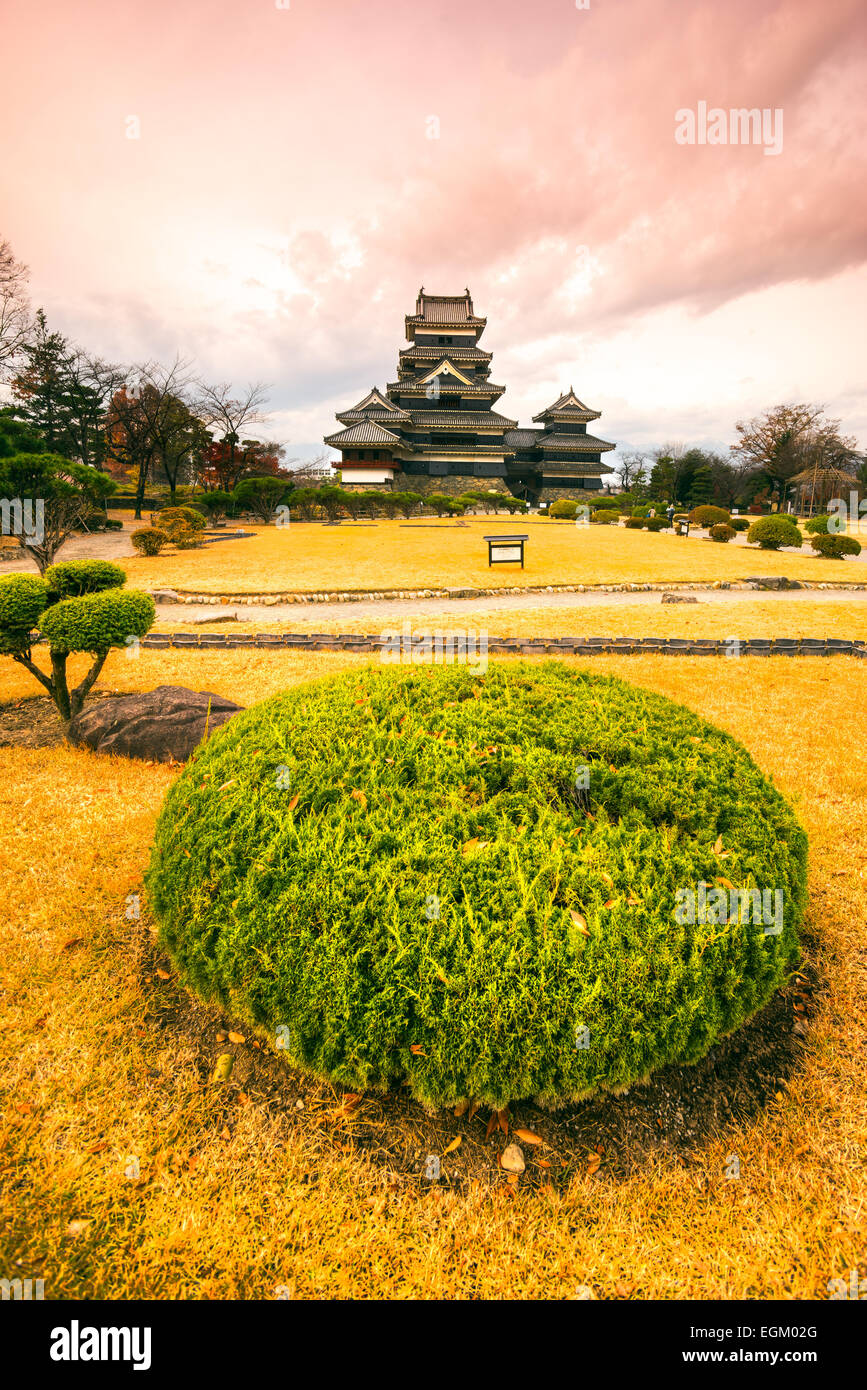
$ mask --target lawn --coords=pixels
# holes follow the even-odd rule
[[[155,948],[147,919],[126,920],[127,895],[139,889],[158,807],[175,774],[171,769],[67,749],[7,749],[2,787],[4,914],[2,1071],[6,1093],[2,1264],[23,1277],[45,1277],[46,1297],[271,1298],[283,1287],[296,1297],[572,1298],[580,1285],[602,1298],[827,1298],[827,1280],[864,1265],[867,1236],[864,961],[867,908],[867,749],[856,735],[867,699],[867,669],[848,658],[751,661],[720,669],[701,659],[596,658],[591,669],[614,672],[684,702],[740,739],[794,805],[811,840],[811,893],[803,975],[742,1046],[738,1085],[722,1084],[711,1066],[681,1078],[675,1070],[629,1095],[588,1103],[556,1122],[525,1107],[511,1119],[544,1135],[544,1147],[526,1145],[528,1170],[514,1186],[495,1167],[505,1136],[485,1136],[485,1117],[432,1116],[397,1097],[349,1099],[283,1071],[252,1042],[217,1039],[232,1021],[187,999]],[[148,688],[162,681],[209,689],[247,704],[287,685],[364,661],[339,654],[154,652],[135,660],[112,654],[100,683],[106,688]],[[215,1058],[229,1047],[236,1057],[230,1085],[208,1085]],[[427,1153],[441,1153],[446,1178],[432,1189],[420,1176]],[[3,663],[0,699],[31,692]],[[723,1172],[732,1152],[740,1158],[740,1180],[727,1182]]]
[[[354,526],[347,522],[332,528],[314,523],[294,523],[287,527],[244,525],[256,538],[217,542],[198,550],[168,552],[153,558],[135,557],[123,560],[132,587],[170,586],[192,594],[263,594],[284,592],[369,591],[408,588],[528,586],[729,580],[758,574],[820,581],[867,582],[867,569],[859,560],[833,561],[793,552],[762,552],[755,548],[604,526],[579,527],[538,520],[474,519],[459,527],[452,523],[383,521]],[[510,532],[529,534],[524,571],[517,565],[488,565],[484,534]]]

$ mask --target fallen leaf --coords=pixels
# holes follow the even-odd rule
[[[489,1118],[486,1128],[485,1139],[488,1140],[496,1127],[498,1122],[496,1110],[494,1111]]]
[[[415,1055],[420,1056],[425,1056],[427,1055],[420,1044],[412,1044],[410,1047],[411,1052]]]
[[[227,1034],[224,1030],[219,1030],[216,1035],[216,1042],[224,1042],[227,1038]]]
[[[162,980],[168,980],[171,978],[170,973],[161,969],[157,969],[156,973],[158,977]]]
[[[513,1132],[514,1136],[522,1141],[531,1145],[540,1145],[544,1142],[536,1133],[530,1130],[522,1128],[516,1128]]]
[[[443,1157],[460,1147],[462,1140],[462,1136],[458,1135],[443,1151]]]
[[[628,1284],[622,1281],[618,1281],[615,1287],[615,1291],[618,1297],[627,1298],[634,1292],[635,1284]]]
[[[236,779],[231,779],[223,784],[217,790],[221,792],[221,791],[226,789],[232,785],[234,785]]]
[[[626,898],[627,905],[632,906],[640,905],[640,900],[633,895],[631,895]]]
[[[32,1105],[28,1101],[16,1106],[16,1110],[23,1115],[28,1115],[32,1113],[33,1109]]]
[[[230,1141],[232,1136],[230,1131],[228,1127],[225,1127],[221,1132],[221,1138],[226,1141]]]
[[[542,1168],[547,1169],[551,1167],[550,1161],[544,1159],[538,1158],[536,1161],[538,1167]]]
[[[580,933],[589,937],[589,930],[585,919],[582,914],[574,910],[570,910],[570,915],[573,923]]]
[[[355,800],[361,805],[362,809],[366,809],[367,805],[367,797],[363,790],[353,789],[351,793],[351,799]]]
[[[587,1176],[592,1176],[600,1167],[602,1160],[599,1154],[594,1153],[588,1163],[587,1172]]]
[[[79,937],[69,938],[69,939],[63,943],[61,950],[65,951],[70,950],[83,943],[83,938]]]
[[[297,793],[290,801],[288,805],[288,810],[293,810],[298,804],[299,800],[299,796]]]
[[[77,1219],[69,1222],[67,1229],[67,1233],[71,1236],[76,1237],[85,1234],[91,1224],[90,1220]]]
[[[600,876],[605,884],[610,888],[613,888],[614,882],[610,875],[606,872],[600,870]]]
[[[90,1155],[99,1153],[107,1149],[108,1145],[107,1141],[102,1141],[89,1147],[85,1152]]]
[[[468,1121],[472,1121],[479,1108],[479,1102],[473,1099],[470,1102],[468,1113]]]
[[[713,848],[713,852],[718,855],[722,852],[723,848],[723,842],[722,837],[723,836],[719,835],[715,843]]]
[[[453,1113],[454,1117],[459,1118],[465,1114],[469,1108],[469,1101],[465,1100],[460,1102],[454,1109]]]
[[[246,1040],[244,1035],[230,1030],[228,1034],[228,1040],[234,1044],[243,1044]]]
[[[228,1080],[232,1071],[234,1060],[233,1054],[229,1053],[224,1053],[218,1059],[212,1075],[212,1081],[216,1083]]]
[[[466,855],[477,849],[482,849],[488,846],[490,842],[476,838],[472,838],[462,846],[462,854]]]
[[[611,898],[603,904],[604,909],[609,909],[616,905],[617,899],[615,898]]]

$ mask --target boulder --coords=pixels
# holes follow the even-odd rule
[[[76,745],[89,747],[95,751],[167,763],[185,761],[209,732],[223,724],[243,707],[210,692],[196,692],[180,687],[162,685],[149,692],[135,693],[118,698],[104,699],[86,707],[70,724],[68,732],[69,741]]]
[[[180,595],[174,590],[170,588],[163,588],[151,592],[151,596],[156,604],[160,604],[177,603],[181,602]]]
[[[662,595],[661,601],[663,604],[670,603],[698,603],[699,601],[695,596],[665,591]]]

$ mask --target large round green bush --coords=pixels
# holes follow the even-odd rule
[[[44,574],[52,594],[65,598],[81,596],[85,594],[123,587],[126,581],[125,571],[111,562],[91,559],[58,563],[49,567]]]
[[[494,665],[483,675],[461,667],[367,668],[283,693],[237,715],[200,747],[166,797],[146,883],[164,944],[188,985],[270,1039],[296,1064],[358,1090],[408,1081],[413,1096],[436,1106],[471,1096],[497,1107],[529,1095],[553,1102],[626,1086],[666,1063],[693,1062],[769,1000],[798,956],[797,930],[805,902],[806,839],[789,807],[738,743],[688,710],[648,690],[553,663]],[[698,893],[702,882],[729,900],[726,886],[781,892],[780,934],[753,923],[681,922],[678,890]]]
[[[134,590],[109,589],[103,592],[61,601],[46,611],[39,623],[41,633],[53,650],[61,652],[103,652],[115,647],[124,647],[130,639],[143,637],[152,626],[155,616],[155,605],[150,595]]]
[[[774,515],[761,518],[750,525],[747,535],[748,542],[766,550],[777,550],[784,546],[789,547],[800,547],[804,539],[796,524],[790,517],[783,515]]]
[[[167,532],[155,527],[144,527],[132,533],[130,538],[133,546],[141,555],[150,556],[157,555],[164,546],[169,544],[170,538]]]
[[[819,534],[812,535],[811,546],[822,558],[831,558],[842,559],[849,554],[856,556],[860,554],[862,548],[859,542],[853,537],[847,535]]]
[[[592,512],[590,519],[591,522],[605,525],[619,525],[620,514],[617,510],[602,509],[598,509]]]
[[[825,535],[829,534],[828,528],[829,514],[819,514],[807,520],[804,524],[804,530],[811,535]]]
[[[703,528],[710,529],[716,525],[728,525],[731,521],[731,515],[726,509],[710,504],[704,504],[694,507],[688,516],[691,523]]]

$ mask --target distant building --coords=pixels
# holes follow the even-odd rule
[[[336,416],[345,428],[325,438],[325,443],[340,451],[343,486],[350,488],[377,488],[456,495],[468,490],[495,489],[537,502],[597,491],[603,487],[601,454],[616,446],[587,432],[587,422],[600,418],[600,412],[589,409],[571,389],[533,419],[542,427],[525,429],[492,408],[507,388],[489,382],[492,354],[478,347],[487,319],[475,316],[469,289],[461,296],[432,296],[421,289],[414,314],[405,316],[406,336],[411,346],[399,351],[398,380],[387,384],[384,393],[375,387],[354,407]]]

